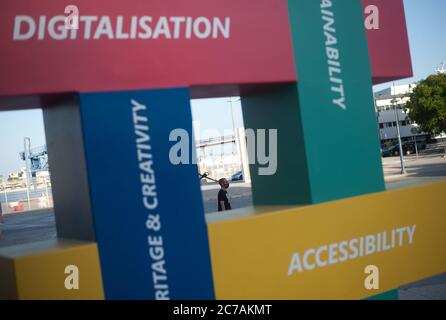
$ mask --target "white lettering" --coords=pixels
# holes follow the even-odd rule
[[[389,232],[385,231],[352,239],[347,241],[336,242],[321,246],[318,248],[310,248],[301,253],[297,252],[292,253],[291,260],[288,270],[288,276],[293,275],[296,271],[300,273],[313,270],[317,267],[321,268],[326,266],[344,262],[348,260],[354,260],[366,256],[376,254],[382,251],[394,249],[408,245],[414,244],[414,237],[416,229],[416,225],[412,225],[394,229],[391,232],[398,241],[398,246],[393,246],[388,243],[388,236]],[[309,263],[309,256],[315,256],[315,264]],[[367,280],[376,279],[377,273]],[[303,257],[302,261],[299,257]],[[328,255],[328,257],[322,257]]]
[[[375,5],[369,5],[365,8],[364,12],[366,16],[367,15],[365,19],[365,28],[368,30],[378,30],[380,29],[379,8]]]
[[[36,24],[33,18],[29,16],[24,16],[20,15],[15,17],[15,20],[13,32],[13,40],[17,41],[21,41],[28,40],[32,38],[36,30]],[[26,23],[28,27],[27,31],[23,33],[21,33],[22,25],[22,23]]]

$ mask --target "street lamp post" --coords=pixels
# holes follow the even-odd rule
[[[2,175],[0,175],[0,177],[2,180],[4,195],[5,203],[7,207],[8,205],[8,200],[6,187],[6,183],[4,179],[4,176]],[[0,205],[1,207],[1,202]]]
[[[31,175],[30,166],[29,162],[31,145],[31,141],[29,137],[25,137],[24,140],[24,153],[26,172],[25,171],[26,181],[26,186],[28,207],[29,211],[31,209],[30,204],[30,193]]]
[[[397,130],[397,134],[399,146],[399,151],[401,166],[401,174],[407,174],[404,162],[403,149],[401,137],[399,122],[399,118],[398,114],[397,105],[398,100],[396,99],[392,99],[391,102],[394,108],[394,110],[396,118]]]
[[[418,148],[417,141],[417,136],[414,136],[415,145],[416,157],[417,161],[419,158]]]
[[[243,161],[239,139],[240,138],[237,131],[236,127],[235,122],[233,107],[233,102],[237,102],[241,100],[242,99],[240,99],[233,101],[231,96],[231,98],[229,100],[231,113],[233,129],[235,140],[235,147],[236,147],[240,162],[241,166],[241,170],[244,178],[244,180],[246,176],[245,176],[243,168]]]
[[[235,123],[233,108],[233,101],[231,97],[229,101],[230,105],[230,109],[231,113],[232,123],[234,134],[236,134]],[[237,101],[239,101],[238,99]]]

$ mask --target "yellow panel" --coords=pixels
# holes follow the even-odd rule
[[[23,299],[104,299],[98,252],[96,244],[75,241],[61,240],[55,240],[4,248],[0,249],[0,270],[7,263],[12,261],[14,265],[16,289],[18,298]],[[69,290],[65,287],[65,279],[70,275],[65,273],[65,268],[70,265],[75,265],[79,271],[79,289]],[[1,282],[0,287],[4,287]]]
[[[388,291],[403,285],[446,272],[446,207],[444,200],[446,193],[446,182],[374,194],[311,206],[295,208],[280,208],[270,213],[244,217],[231,221],[212,222],[208,224],[215,286],[218,299],[360,299]],[[364,272],[366,265],[376,265],[379,269],[379,290],[366,290],[364,284],[366,276]],[[369,236],[369,246],[360,246],[365,236]],[[319,253],[319,266],[316,262],[316,253]],[[366,248],[360,257],[360,247]],[[332,258],[328,258],[330,245]],[[303,261],[306,252],[307,266]]]

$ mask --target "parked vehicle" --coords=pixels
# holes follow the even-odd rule
[[[385,157],[398,156],[400,155],[400,151],[399,144],[397,143],[392,143],[394,144],[386,145],[382,145],[381,152],[382,150],[382,156]],[[411,141],[408,141],[403,143],[403,152],[405,155],[414,154],[416,153],[415,142]],[[426,149],[426,143],[424,142],[417,142],[418,151],[421,151]]]
[[[239,181],[243,180],[243,173],[244,172],[240,171],[232,175],[231,180],[234,181]]]

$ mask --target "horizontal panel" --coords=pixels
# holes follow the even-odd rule
[[[83,299],[104,299],[98,251],[95,243],[64,240],[51,240],[47,241],[0,248],[0,270],[6,270],[5,274],[0,275],[0,295],[8,299]]]
[[[296,208],[282,208],[265,213],[260,207],[259,214],[251,215],[233,220],[208,223],[216,295],[218,299],[358,299],[373,296],[413,282],[446,272],[446,255],[444,249],[446,242],[446,211],[443,198],[446,193],[446,182],[374,194],[311,206]],[[367,290],[364,285],[366,277],[365,268],[369,265],[376,265],[379,271],[379,290]]]
[[[84,92],[188,86],[193,87],[192,93],[198,97],[234,94],[254,88],[259,85],[296,81],[287,5],[287,0],[259,0],[255,2],[244,0],[211,1],[207,0],[184,1],[176,0],[149,1],[139,0],[120,1],[82,0],[75,1],[81,16],[78,30],[67,30],[64,26],[64,6],[52,0],[27,1],[21,0],[3,0],[0,15],[0,40],[2,47],[0,54],[0,96],[11,95],[22,95],[77,91]],[[369,45],[373,64],[373,78],[378,81],[407,77],[412,74],[402,0],[385,1],[375,0],[381,18],[376,29],[368,30]],[[364,9],[372,1],[364,0]]]

